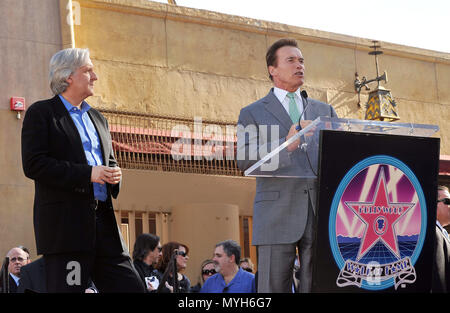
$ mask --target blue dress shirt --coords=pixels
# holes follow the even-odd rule
[[[239,268],[239,269],[234,278],[233,278],[227,286],[221,273],[217,273],[207,279],[199,292],[204,293],[256,293],[255,280],[254,274],[250,273]]]
[[[90,118],[87,112],[91,108],[84,100],[81,105],[81,110],[74,106],[61,95],[59,96],[70,115],[79,133],[82,143],[88,164],[92,166],[103,165],[103,160],[100,140],[95,127]],[[95,200],[106,201],[107,197],[107,193],[106,184],[93,183],[94,193]]]

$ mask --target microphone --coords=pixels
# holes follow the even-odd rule
[[[302,98],[303,96],[306,100],[308,97],[308,95],[306,91],[304,90],[302,90],[301,92]]]
[[[301,92],[302,99],[303,97],[306,101],[306,104],[303,110],[301,115],[300,116],[298,121],[298,125],[296,126],[296,130],[298,131],[302,130],[301,123],[300,124],[301,119],[309,104],[307,91],[303,90]]]
[[[296,126],[296,130],[299,131],[302,129],[301,124],[301,119],[309,104],[307,91],[303,90],[301,92],[302,99],[303,97],[306,101],[306,104],[304,108],[302,113],[299,118],[298,125]],[[305,139],[302,135],[304,143],[299,146],[299,148],[305,152],[307,160],[311,170],[314,174],[316,177],[317,175],[317,174],[314,170],[309,157],[307,149],[308,144],[307,144]]]

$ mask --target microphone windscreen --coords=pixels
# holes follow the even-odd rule
[[[306,98],[304,99],[308,98],[308,95],[306,91],[304,90],[302,90],[301,93],[302,97]]]

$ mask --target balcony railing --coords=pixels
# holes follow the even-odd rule
[[[235,161],[236,149],[236,124],[231,122],[203,120],[199,118],[193,119],[170,117],[105,109],[99,109],[108,121],[115,155],[119,164],[122,168],[131,169],[170,171],[189,173],[237,176],[244,175],[238,168]]]

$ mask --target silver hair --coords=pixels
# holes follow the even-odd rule
[[[67,80],[71,74],[72,74],[79,68],[87,64],[89,57],[89,49],[72,48],[68,48],[60,51],[53,55],[50,61],[50,67],[49,75],[50,87],[53,93],[56,95],[60,94],[65,91],[68,86]]]

